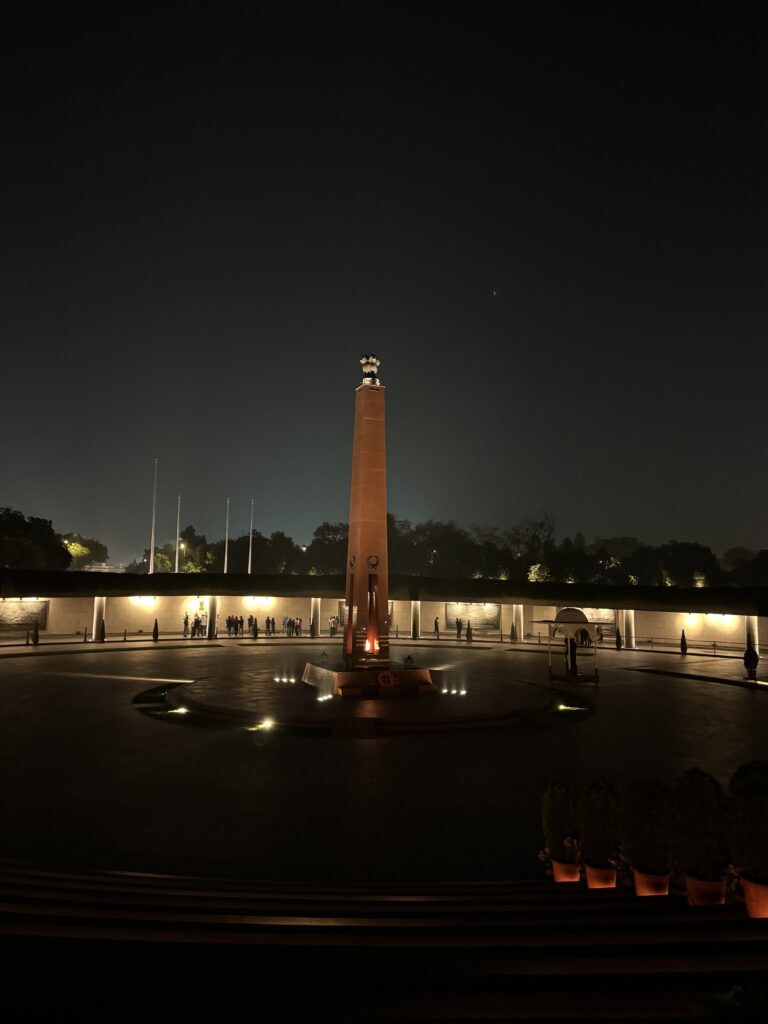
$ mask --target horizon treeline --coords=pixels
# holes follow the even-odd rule
[[[768,585],[768,551],[735,546],[718,558],[710,548],[697,542],[673,540],[654,547],[632,536],[586,539],[583,533],[556,541],[554,522],[547,515],[525,518],[510,530],[477,526],[465,529],[452,522],[430,521],[415,524],[390,514],[388,518],[389,569],[392,574],[454,578],[484,578],[520,581],[675,586],[683,587]],[[108,561],[108,548],[103,542],[74,533],[56,534],[50,522],[5,507],[0,510],[0,567],[72,571]],[[324,522],[316,528],[309,545],[300,545],[280,530],[268,536],[253,531],[251,569],[254,574],[344,574],[346,565],[348,524]],[[223,572],[225,540],[210,541],[190,524],[180,534],[179,569],[185,573]],[[249,538],[247,533],[229,540],[227,562],[230,573],[248,572]],[[160,573],[175,571],[175,543],[156,546],[154,571]],[[126,572],[147,573],[149,564],[148,547],[141,558],[126,566]]]

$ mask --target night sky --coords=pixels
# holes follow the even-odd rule
[[[107,542],[114,562],[138,556],[149,541],[153,458],[159,458],[158,542],[174,539],[177,491],[183,493],[182,519],[213,539],[223,536],[226,496],[232,499],[231,536],[246,532],[252,496],[259,531],[284,530],[305,544],[317,523],[347,519],[354,390],[362,352],[378,354],[388,407],[389,508],[400,517],[508,527],[527,514],[549,511],[559,534],[636,535],[651,543],[692,539],[715,547],[767,545],[764,397],[768,359],[768,264],[766,26],[733,5],[620,5],[613,16],[576,5],[466,5],[462,22],[396,14],[396,8],[350,8],[344,18],[156,23],[40,20],[4,43],[1,503]]]

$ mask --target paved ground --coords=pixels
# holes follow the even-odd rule
[[[573,721],[567,713],[551,715],[547,721],[489,731],[358,740],[189,726],[184,720],[148,718],[132,702],[137,693],[162,683],[254,671],[263,659],[281,657],[287,673],[304,663],[308,645],[256,646],[225,641],[219,644],[176,644],[51,648],[0,655],[0,833],[3,855],[42,862],[302,880],[477,879],[539,876],[539,800],[548,780],[567,775],[581,781],[604,777],[622,783],[649,773],[669,778],[696,764],[725,781],[739,764],[768,752],[768,687],[749,689],[712,680],[740,680],[744,672],[738,659],[643,652],[600,652],[601,686],[581,685],[574,691],[594,704],[593,714]],[[546,688],[546,648],[479,645],[469,652],[453,643],[418,649],[471,691],[488,678]],[[418,650],[405,642],[399,656]]]
[[[220,670],[174,689],[168,698],[177,709],[213,715],[251,726],[268,719],[285,728],[319,729],[349,736],[373,736],[406,731],[434,731],[439,728],[463,728],[510,723],[539,712],[548,713],[556,694],[531,680],[510,678],[507,660],[485,660],[482,673],[471,679],[463,666],[474,661],[476,649],[451,650],[447,645],[407,644],[414,666],[430,665],[435,692],[427,695],[414,692],[390,698],[329,700],[322,695],[330,692],[301,684],[305,662],[341,668],[337,644],[296,643],[287,647],[279,644],[259,649],[258,657],[249,657],[244,668],[242,659],[234,659],[235,671]],[[393,654],[392,670],[402,667],[401,651]],[[253,650],[253,641],[241,641],[239,646]],[[490,650],[480,644],[479,651]]]

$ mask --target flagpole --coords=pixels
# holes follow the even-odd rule
[[[154,473],[153,496],[152,512],[151,533],[150,547],[149,574],[154,574],[154,568],[155,540],[156,516],[157,479],[158,469],[158,461],[156,457],[154,460]]]
[[[253,522],[254,500],[252,497],[251,502],[250,524],[249,537],[248,572],[249,576],[251,574],[252,564],[252,552],[253,530]]]
[[[180,531],[180,516],[181,496],[180,493],[177,497],[177,512],[176,535],[175,567],[175,573],[179,573],[179,553]]]
[[[224,573],[227,574],[228,562],[228,542],[229,520],[229,513],[230,499],[226,498],[226,514],[225,537],[224,569]]]

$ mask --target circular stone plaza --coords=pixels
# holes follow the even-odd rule
[[[482,613],[495,628],[478,629],[472,642],[455,639],[448,602],[421,602],[421,620],[438,618],[439,634],[411,637],[393,627],[392,663],[429,667],[437,692],[366,700],[332,697],[301,681],[305,664],[339,661],[341,637],[228,637],[194,641],[179,632],[179,608],[196,597],[106,598],[107,642],[92,642],[78,630],[52,632],[58,623],[90,622],[93,596],[48,597],[47,627],[36,646],[22,633],[8,633],[0,652],[1,824],[4,856],[34,863],[295,881],[491,880],[540,877],[540,801],[548,781],[565,776],[581,783],[603,778],[620,784],[651,774],[670,780],[695,765],[726,781],[737,766],[768,751],[768,686],[746,682],[739,631],[753,619],[743,613],[636,610],[633,648],[617,650],[606,610],[587,609],[596,642],[579,648],[579,675],[566,675],[561,629],[551,623],[559,604],[533,605],[527,595]],[[278,625],[289,606],[311,618],[313,598],[272,598]],[[413,602],[396,599],[395,620],[414,620]],[[680,618],[689,623],[687,655],[675,643]],[[227,615],[227,602],[248,608],[248,599],[220,598],[220,616]],[[515,616],[521,623],[521,640],[509,640]],[[336,599],[323,598],[321,612],[339,607]],[[150,632],[156,618],[162,627],[155,643]],[[642,625],[644,615],[654,625],[655,639]],[[119,576],[101,582],[117,587]]]

